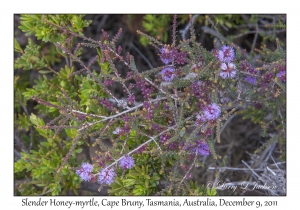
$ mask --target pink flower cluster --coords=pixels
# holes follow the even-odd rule
[[[92,173],[93,169],[94,168],[92,164],[86,163],[82,163],[81,167],[80,168],[76,170],[76,174],[84,181],[91,181],[95,182],[96,181],[96,177],[98,177],[98,181],[102,186],[102,184],[106,184],[109,185],[113,183],[116,176],[116,174],[113,168],[103,168],[99,173],[95,174]],[[130,156],[129,155],[125,155],[119,162],[119,166],[124,170],[132,168],[135,164],[135,163],[134,159]]]
[[[185,64],[187,59],[186,56],[188,55],[184,52],[178,52],[178,50],[170,48],[171,47],[165,46],[167,47],[162,47],[160,50],[160,58],[164,64],[169,64],[174,60],[175,63],[180,64]]]
[[[221,50],[218,51],[218,53],[216,53],[216,58],[217,56],[218,60],[222,62],[220,68],[221,66],[222,72],[221,70],[220,75],[223,79],[230,78],[234,78],[236,74],[236,67],[234,63],[232,63],[235,58],[235,54],[234,49],[230,46],[224,45]]]

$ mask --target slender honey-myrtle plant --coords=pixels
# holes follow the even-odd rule
[[[63,159],[54,166],[56,187],[65,179],[62,175],[71,171],[79,182],[90,182],[101,187],[105,185],[110,186],[109,195],[215,195],[216,191],[197,186],[192,180],[192,172],[195,167],[201,167],[203,158],[211,158],[216,167],[221,157],[214,148],[221,140],[221,133],[230,116],[239,113],[261,125],[266,136],[271,125],[276,124],[276,134],[256,151],[259,152],[277,140],[283,160],[285,153],[285,94],[286,72],[285,53],[277,39],[277,50],[271,51],[265,47],[256,51],[262,55],[260,66],[254,67],[244,58],[242,50],[233,44],[220,39],[221,47],[208,51],[197,40],[193,24],[193,16],[190,17],[188,30],[191,36],[178,42],[177,15],[173,16],[172,35],[172,43],[166,44],[138,30],[137,33],[148,40],[159,56],[160,65],[145,71],[139,70],[134,57],[117,45],[118,41],[122,34],[121,28],[112,39],[103,29],[101,41],[85,37],[82,32],[52,19],[47,15],[41,15],[39,21],[43,26],[51,29],[53,33],[62,34],[63,38],[49,37],[57,51],[67,59],[68,63],[64,72],[54,72],[59,77],[65,74],[57,94],[50,98],[42,97],[34,91],[25,94],[35,101],[57,115],[46,124],[34,115],[30,117],[37,130],[47,139],[50,144],[60,138],[60,132],[65,131],[68,135],[68,140],[60,140],[56,144],[62,151]],[[98,145],[99,149],[91,162],[74,163],[74,158],[88,138],[94,138],[93,146]],[[84,47],[95,49],[96,54],[88,63],[81,60],[80,53]],[[117,83],[127,97],[119,99],[110,88]],[[128,71],[126,76],[122,76],[119,72],[117,63],[123,65]],[[137,101],[136,89],[140,91],[143,97],[142,101]],[[273,115],[269,121],[264,120],[269,114]],[[74,39],[82,40],[74,45]],[[81,67],[76,70],[74,63]]]

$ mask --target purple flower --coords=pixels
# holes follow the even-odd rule
[[[148,110],[145,116],[145,119],[148,120],[152,120],[154,116],[154,112],[151,108],[150,110]]]
[[[192,84],[190,86],[192,94],[196,97],[199,98],[203,97],[203,93],[201,85],[202,87],[203,85],[201,81],[197,81]]]
[[[82,180],[86,181],[90,181],[92,177],[92,174],[91,173],[93,169],[93,165],[92,165],[88,163],[82,163],[81,168],[80,168],[76,170],[76,174],[79,175]]]
[[[143,96],[147,99],[150,98],[151,93],[155,90],[154,89],[153,87],[146,87],[148,86],[146,82],[145,82],[140,79],[136,79],[136,87],[141,88]]]
[[[224,62],[229,63],[233,61],[235,57],[235,53],[233,48],[230,46],[228,46],[224,45],[221,50],[218,51],[218,59],[222,62]]]
[[[207,120],[206,116],[198,114],[196,117],[196,124],[200,125],[201,124]]]
[[[206,142],[203,142],[199,140],[197,141],[196,142],[196,146],[191,149],[190,152],[193,153],[197,152],[202,156],[208,156],[210,154],[210,150]]]
[[[178,149],[178,145],[179,146],[177,142],[172,142],[168,144],[167,147],[168,150],[174,150]]]
[[[212,129],[208,129],[210,128],[206,129],[205,133],[204,134],[206,138],[212,135],[213,133]]]
[[[201,142],[198,146],[197,150],[198,148],[198,153],[202,156],[208,156],[210,153],[209,147],[208,147],[207,143],[203,142]]]
[[[86,119],[86,115],[78,113],[77,112],[77,116],[78,120],[85,120]]]
[[[170,82],[175,78],[174,70],[175,72],[174,68],[170,67],[166,67],[168,68],[164,68],[161,72],[160,74],[162,75],[162,79],[165,81]]]
[[[251,64],[249,62],[245,61],[241,61],[240,65],[240,69],[243,71],[256,75],[258,72],[255,68],[253,68]]]
[[[134,160],[131,156],[127,155],[125,155],[120,161],[119,163],[120,167],[124,169],[125,171],[125,169],[129,169],[133,167],[135,164]]]
[[[167,102],[164,102],[163,105],[163,110],[169,110],[169,107]]]
[[[118,54],[121,54],[122,48],[121,46],[118,46]]]
[[[105,107],[108,109],[113,110],[113,105],[109,100],[105,99],[101,99],[100,103]]]
[[[161,129],[159,125],[154,123],[152,123],[152,129],[159,132]]]
[[[126,114],[123,118],[124,122],[129,122],[130,121],[130,117],[127,115]]]
[[[135,96],[130,94],[127,99],[128,103],[130,104],[134,104],[135,98]]]
[[[258,102],[259,103],[255,103],[255,108],[259,110],[262,108],[262,104]]]
[[[106,162],[111,161],[112,161],[112,159],[111,155],[107,152],[105,152],[104,155],[96,155],[95,160],[96,158],[96,163],[98,163],[98,166],[103,167],[106,165]]]
[[[266,87],[272,80],[274,76],[273,72],[268,72],[263,75],[261,77],[262,81],[261,79],[261,85],[262,87]]]
[[[221,66],[222,71],[220,72],[220,76],[224,79],[228,78],[232,78],[235,77],[236,73],[236,66],[232,63],[227,63],[229,64],[222,63]]]
[[[162,47],[160,50],[160,55],[159,53],[160,58],[164,64],[168,64],[172,62],[174,58],[174,62],[176,62],[178,64],[184,64],[186,62],[187,58],[187,53],[183,52],[178,52],[178,50],[170,48],[171,47]]]
[[[226,104],[230,102],[230,99],[227,97],[223,97],[225,98],[221,98],[220,101],[222,104]]]
[[[122,129],[121,130],[118,126],[115,130],[114,132],[113,130],[113,134],[119,135],[121,133]]]
[[[246,61],[241,61],[240,65],[240,69],[243,71],[247,72],[253,75],[257,75],[259,73],[256,69],[252,67],[250,63]],[[245,81],[249,83],[249,84],[256,85],[257,83],[256,77],[249,75],[247,75],[245,79]]]
[[[143,102],[143,106],[146,110],[150,110],[151,108],[151,103],[149,101],[145,101]]]
[[[103,84],[107,86],[109,86],[113,84],[115,82],[113,80],[107,79],[108,80],[104,80]]]
[[[168,134],[164,134],[160,136],[160,143],[163,144],[168,140],[170,139],[170,136]]]
[[[221,109],[220,108],[217,104],[214,103],[208,106],[204,109],[204,115],[206,118],[206,119],[210,120],[214,120],[218,118],[219,117],[221,113]]]
[[[280,80],[281,82],[286,83],[286,71],[281,71],[276,75]]]
[[[145,145],[141,147],[135,152],[138,154],[139,154],[146,150],[147,149],[147,145]]]
[[[249,75],[245,78],[245,82],[246,80],[249,84],[256,85],[256,78],[252,76],[249,76]]]
[[[160,58],[164,64],[170,64],[168,63],[172,62],[173,56],[173,50],[171,50],[165,47],[164,47],[160,49]]]
[[[123,127],[122,130],[122,132],[127,133],[129,133],[131,129],[131,128],[128,122],[126,122]]]
[[[182,65],[186,62],[186,58],[187,54],[185,52],[181,52],[175,51],[174,56],[175,62],[178,64],[182,64]]]
[[[219,59],[218,56],[219,58],[219,53],[216,49],[212,49],[211,53],[212,53],[215,58]]]
[[[114,181],[116,174],[117,173],[115,173],[113,168],[109,168],[107,169],[102,169],[98,174],[98,182],[101,184],[108,184],[108,185],[114,182]]]

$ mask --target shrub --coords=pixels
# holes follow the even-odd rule
[[[33,138],[37,139],[36,146],[28,151],[23,151],[19,160],[15,162],[15,173],[17,178],[24,177],[27,181],[17,186],[17,194],[26,195],[51,193],[53,195],[64,194],[71,189],[76,195],[81,182],[91,182],[98,186],[109,185],[108,194],[113,195],[215,195],[216,191],[200,187],[192,178],[192,168],[204,166],[200,163],[203,158],[211,158],[216,165],[222,157],[216,153],[215,145],[220,143],[222,129],[231,115],[238,113],[258,124],[263,128],[263,136],[267,137],[269,133],[268,128],[272,125],[276,125],[276,131],[269,140],[255,152],[259,152],[275,141],[278,142],[282,158],[285,158],[285,109],[286,58],[281,43],[277,39],[277,49],[272,51],[265,47],[256,51],[262,56],[261,65],[255,67],[245,59],[245,52],[235,45],[221,41],[222,47],[208,51],[197,40],[191,17],[189,25],[190,37],[177,43],[177,16],[173,17],[172,36],[172,43],[168,45],[140,31],[136,32],[149,41],[157,51],[161,65],[145,71],[140,71],[133,56],[116,44],[122,33],[121,28],[112,39],[103,29],[100,42],[84,36],[82,30],[89,25],[90,21],[83,20],[81,15],[22,15],[20,29],[29,35],[33,34],[40,40],[48,44],[57,52],[55,56],[66,59],[66,65],[58,71],[51,68],[49,58],[41,53],[39,46],[30,40],[24,51],[16,41],[14,49],[22,55],[15,61],[15,68],[21,68],[25,70],[36,69],[41,74],[51,74],[53,77],[39,77],[32,88],[26,88],[18,83],[19,78],[15,76],[15,107],[19,109],[16,115],[15,126],[31,133],[32,137],[26,141],[32,146]],[[99,145],[99,149],[92,162],[77,163],[76,154],[81,153],[86,145],[90,145],[90,139],[94,139],[93,146]],[[96,49],[94,57],[86,63],[80,59],[84,47]],[[126,99],[120,99],[109,88],[117,83],[126,95]],[[35,108],[39,115],[26,111],[26,101],[31,100],[39,102]],[[117,68],[117,63],[128,69],[127,76],[122,76]],[[142,101],[136,101],[138,89],[143,97]],[[265,119],[271,114],[270,120]]]

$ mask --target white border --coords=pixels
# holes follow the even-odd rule
[[[159,0],[143,1],[139,0],[131,1],[127,0],[93,1],[61,1],[54,0],[50,1],[30,0],[24,1],[15,0],[3,2],[1,6],[0,30],[1,38],[0,59],[2,64],[1,67],[1,108],[1,159],[1,194],[0,203],[1,209],[13,209],[21,207],[23,197],[14,197],[13,194],[13,45],[13,14],[18,13],[103,13],[112,14],[121,13],[182,13],[191,14],[198,13],[203,14],[214,13],[234,13],[238,14],[247,13],[287,13],[287,67],[288,71],[287,76],[287,139],[287,165],[288,169],[287,174],[287,197],[247,197],[246,200],[278,200],[278,207],[271,207],[276,209],[293,206],[295,210],[299,200],[298,195],[299,180],[296,179],[300,175],[298,158],[297,155],[300,148],[296,145],[299,141],[296,133],[299,126],[299,113],[298,109],[300,104],[297,100],[299,96],[299,88],[294,84],[299,84],[299,49],[295,48],[299,46],[299,27],[297,5],[289,1],[261,0],[242,1],[238,0],[230,1],[219,0],[201,1],[174,1]],[[243,197],[215,197],[211,199],[217,200],[223,198],[227,200],[238,200]],[[65,200],[69,199],[75,201],[79,197],[55,197],[56,199]],[[175,197],[155,197],[156,199],[161,200],[173,199]],[[146,199],[145,197],[127,197],[125,198],[137,200]],[[108,197],[112,200],[123,199],[119,197]],[[90,197],[80,197],[81,200],[92,198]],[[177,197],[178,200],[182,200],[186,197]],[[136,209],[134,208],[126,207],[121,209]],[[57,209],[67,209],[66,207],[56,208]],[[31,197],[31,199],[36,199],[39,197]],[[175,207],[168,207],[165,209],[171,209]],[[151,207],[143,208],[144,209],[150,209]],[[52,197],[47,197],[44,199],[49,199]],[[100,197],[96,199],[104,199]],[[233,207],[225,207],[228,209]]]

